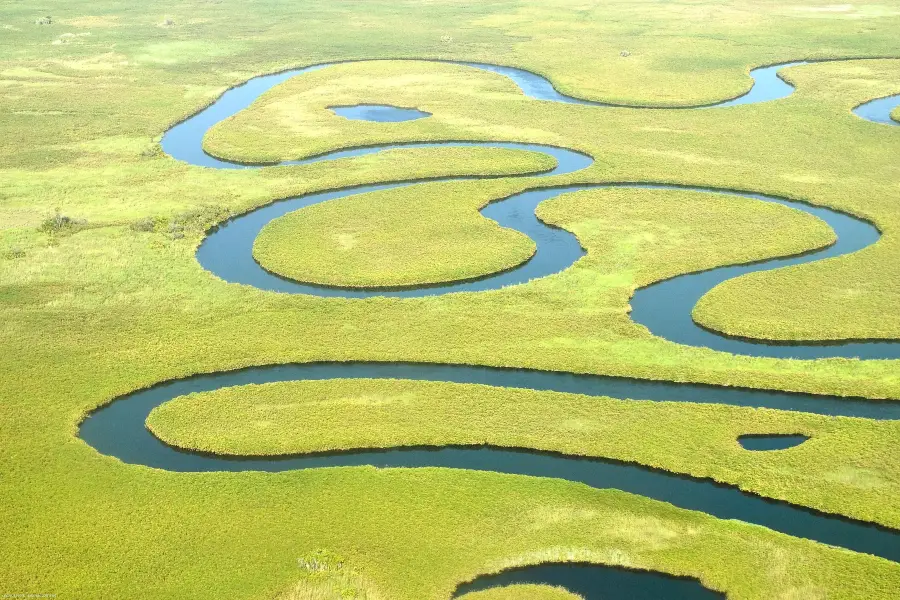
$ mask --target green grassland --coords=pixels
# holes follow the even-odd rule
[[[480,217],[476,210],[495,198],[480,181],[472,185],[425,184],[401,189],[357,195],[338,201],[318,204],[270,222],[258,236],[253,249],[254,258],[268,270],[298,281],[353,287],[377,287],[425,284],[474,278],[510,268],[529,259],[535,252],[535,243],[521,233],[500,227],[494,221]],[[553,158],[535,153],[534,170],[554,168]],[[507,154],[513,164],[521,151],[500,151]]]
[[[381,597],[378,591],[363,575],[358,572],[341,556],[326,550],[317,550],[297,559],[299,574],[296,584],[278,594],[275,600],[334,600],[351,598],[355,600],[377,600]]]
[[[628,299],[635,287],[680,272],[823,245],[830,236],[814,219],[732,198],[660,191],[607,190],[562,197],[539,208],[540,217],[576,232],[589,254],[568,272],[509,290],[426,299],[353,301],[285,296],[226,284],[199,268],[193,253],[209,225],[276,199],[345,185],[452,175],[522,173],[542,166],[533,156],[483,150],[464,157],[441,150],[404,150],[319,165],[228,173],[183,165],[163,156],[156,142],[167,127],[254,74],[338,59],[425,57],[497,62],[536,70],[570,94],[622,103],[689,105],[735,96],[748,88],[751,66],[806,57],[888,56],[895,52],[900,11],[895,2],[844,5],[698,2],[553,3],[367,2],[166,2],[135,4],[78,1],[0,6],[0,429],[0,557],[0,592],[54,593],[71,598],[292,598],[335,600],[348,590],[367,600],[445,600],[459,583],[486,572],[548,560],[582,560],[692,576],[736,599],[892,598],[900,584],[897,564],[617,492],[555,480],[437,469],[346,468],[284,473],[175,473],[128,465],[95,452],[76,437],[77,424],[90,410],[122,393],[173,377],[259,364],[328,360],[432,361],[515,366],[900,399],[900,375],[893,361],[791,361],[740,357],[663,342],[628,320]],[[558,144],[589,152],[598,160],[589,171],[551,181],[522,178],[443,185],[444,208],[421,187],[384,204],[441,214],[453,234],[447,246],[405,265],[410,278],[451,278],[520,261],[523,243],[481,221],[490,251],[448,262],[449,245],[472,248],[462,225],[481,219],[474,210],[487,199],[550,183],[654,180],[767,192],[840,208],[873,220],[884,239],[864,252],[717,290],[696,317],[717,327],[781,337],[900,337],[898,290],[897,129],[859,121],[848,109],[867,99],[898,92],[899,60],[866,60],[791,69],[799,92],[783,101],[731,110],[655,111],[562,106],[528,100],[501,77],[446,65],[385,62],[334,67],[285,84],[207,138],[207,149],[222,154],[290,158],[378,139],[497,139]],[[484,437],[629,459],[719,478],[768,495],[807,494],[803,502],[895,524],[895,475],[889,459],[898,437],[892,425],[711,407],[651,406],[596,400],[588,416],[619,437],[566,448],[545,420],[517,430],[480,424]],[[815,437],[797,449],[751,460],[735,446],[714,459],[666,438],[656,423],[636,416],[666,410],[682,431],[704,432],[718,452],[737,430],[801,425]],[[354,98],[441,109],[395,136],[328,115],[323,106]],[[390,254],[403,224],[380,210],[379,229],[360,240]],[[758,326],[758,298],[787,295],[795,305]],[[306,558],[325,549],[347,568],[311,574]],[[625,456],[626,440],[652,435],[659,442],[640,456]],[[348,206],[321,206],[319,219],[362,217]],[[392,89],[381,81],[404,73],[432,83]],[[424,421],[394,430],[404,444],[428,431]],[[559,409],[589,411],[583,398],[558,395]],[[303,229],[304,219],[288,216],[284,233]],[[325,446],[333,432],[317,429],[309,439]],[[361,264],[357,277],[380,278],[371,265]],[[472,598],[509,598],[509,590],[484,592]],[[561,595],[542,588],[526,592],[536,599]],[[748,303],[731,312],[733,294],[745,294]],[[784,491],[796,475],[808,489]],[[310,243],[327,253],[327,240],[313,235]],[[818,301],[827,286],[834,310]],[[381,392],[394,395],[405,385],[393,382]],[[332,266],[356,257],[331,256]],[[384,413],[385,425],[405,417]],[[491,408],[472,399],[473,411]],[[49,13],[52,25],[34,24]]]

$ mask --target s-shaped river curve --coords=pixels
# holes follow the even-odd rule
[[[875,243],[881,235],[872,224],[837,210],[773,196],[732,190],[646,183],[596,184],[531,189],[491,203],[481,211],[483,215],[533,238],[537,247],[533,258],[516,268],[476,280],[414,288],[370,290],[322,287],[289,280],[264,270],[252,257],[253,242],[265,224],[299,208],[350,195],[414,185],[407,181],[355,187],[304,195],[263,206],[235,218],[208,235],[196,254],[203,267],[226,281],[247,284],[264,290],[347,298],[379,296],[418,297],[465,291],[483,291],[522,283],[567,269],[585,253],[574,236],[565,230],[547,226],[533,215],[538,203],[561,194],[593,188],[638,187],[657,189],[680,189],[736,195],[792,207],[822,219],[835,230],[838,242],[818,252],[685,274],[638,289],[633,296],[631,318],[658,336],[680,344],[706,347],[736,354],[781,358],[900,358],[900,343],[893,341],[861,341],[807,344],[781,343],[730,338],[696,325],[691,314],[698,300],[719,283],[745,274],[815,261],[854,252]],[[287,79],[330,66],[325,64],[255,78],[224,93],[217,102],[169,130],[162,139],[162,148],[174,158],[196,165],[224,169],[262,168],[225,161],[204,153],[201,139],[212,126],[248,107],[257,97]],[[589,167],[593,158],[568,149],[514,142],[444,142],[385,145],[336,151],[306,159],[281,162],[280,166],[308,164],[374,153],[395,147],[418,148],[455,146],[528,150],[551,155],[558,165],[540,176],[544,178],[571,173]],[[756,103],[786,97],[794,88],[778,77],[778,70],[808,63],[794,62],[751,70],[754,85],[746,95],[704,109]],[[566,96],[556,91],[547,79],[520,69],[473,63],[457,63],[506,75],[530,97],[541,100],[607,106]],[[890,105],[882,103],[879,111],[868,110],[869,117],[883,112],[889,120]]]
[[[759,524],[781,532],[900,561],[900,532],[848,518],[826,514],[741,491],[738,487],[618,462],[498,447],[401,448],[381,451],[361,450],[335,454],[256,458],[198,454],[169,447],[149,433],[144,424],[151,409],[183,394],[251,383],[342,378],[392,378],[473,383],[582,393],[622,398],[719,403],[881,419],[900,419],[900,404],[834,397],[664,382],[648,382],[602,376],[457,365],[382,363],[320,363],[258,367],[233,372],[202,374],[133,392],[99,409],[81,424],[80,436],[98,451],[125,461],[173,471],[273,471],[342,466],[416,467],[436,466],[569,479],[599,488],[616,488],[724,518]],[[777,346],[724,338],[695,326],[689,315],[695,301],[721,281],[746,273],[849,253],[874,243],[880,235],[872,225],[847,214],[786,199],[747,192],[646,183],[596,184],[531,189],[487,205],[482,214],[533,238],[537,244],[536,256],[517,268],[480,279],[417,289],[361,290],[320,287],[287,280],[266,272],[251,257],[252,242],[265,223],[301,207],[353,194],[413,185],[418,182],[394,182],[310,194],[267,205],[237,217],[209,234],[197,252],[199,263],[223,279],[273,291],[351,298],[380,295],[409,297],[495,289],[555,273],[567,268],[585,253],[571,233],[544,225],[533,214],[538,203],[566,192],[605,187],[641,187],[725,193],[791,206],[825,220],[838,234],[838,243],[820,252],[685,275],[639,289],[633,300],[633,319],[672,341],[757,356],[817,358],[827,356],[900,357],[900,344],[885,342],[797,346]],[[320,65],[255,78],[226,92],[213,104],[168,131],[161,142],[164,150],[174,158],[199,166],[228,169],[262,168],[223,161],[202,152],[202,137],[211,126],[249,106],[260,94],[291,77],[329,66]],[[593,158],[567,149],[513,142],[445,142],[401,145],[407,147],[459,146],[508,148],[542,152],[556,158],[557,166],[540,177],[570,173],[590,166]],[[523,70],[484,64],[459,63],[509,76],[530,97],[542,100],[602,105],[559,94],[546,79]],[[793,89],[776,75],[780,68],[804,63],[789,63],[753,70],[754,86],[747,95],[716,105],[721,107],[776,99],[788,95]],[[297,165],[372,153],[402,146],[387,145],[338,151],[281,165]],[[675,319],[664,318],[676,306],[680,309]]]

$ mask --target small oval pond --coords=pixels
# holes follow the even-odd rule
[[[810,437],[800,434],[749,434],[742,435],[737,438],[740,445],[745,449],[755,451],[780,450],[797,446],[808,440]]]
[[[548,563],[512,569],[492,575],[485,575],[458,587],[453,597],[457,598],[463,594],[503,586],[519,584],[540,584],[563,587],[587,600],[656,600],[663,598],[670,600],[723,600],[724,595],[704,587],[696,579],[677,577],[655,572],[634,570],[589,563]]]
[[[334,113],[345,118],[353,120],[360,120],[378,122],[400,122],[421,119],[432,115],[430,113],[411,108],[405,108],[388,105],[366,104],[360,104],[349,106],[335,106],[327,107]]]

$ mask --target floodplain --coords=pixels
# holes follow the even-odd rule
[[[900,7],[894,2],[833,6],[744,3],[507,3],[408,2],[118,5],[78,1],[40,10],[16,4],[0,8],[0,129],[0,309],[2,313],[0,483],[0,592],[74,597],[443,600],[593,600],[602,589],[627,597],[728,598],[893,598],[900,587],[899,461],[900,327],[898,109],[885,102],[876,121],[859,112],[868,102],[900,95]],[[739,265],[748,270],[717,285],[681,314],[690,327],[747,345],[747,351],[730,352],[668,338],[640,319],[639,291]],[[782,98],[734,103],[755,87],[752,68],[779,64]],[[285,293],[230,278],[236,259],[272,277],[307,286]],[[400,107],[428,117],[390,120],[382,110],[347,119],[334,107]],[[755,436],[808,438],[790,447],[752,451],[739,440]],[[849,237],[831,225],[830,214],[860,225],[858,246],[827,256]],[[172,132],[209,115],[190,149]],[[222,255],[213,242],[234,233],[244,254]],[[231,87],[248,105],[218,119]],[[535,229],[507,225],[493,212],[504,206]],[[729,498],[730,515],[698,503],[706,495]],[[274,72],[283,79],[253,94],[254,79]],[[571,254],[546,249],[544,235],[567,241]],[[787,256],[797,264],[770,271],[764,266]],[[538,264],[539,277],[509,280]],[[656,314],[679,308],[661,299]],[[516,197],[535,201],[517,213]],[[831,347],[830,358],[803,355]]]

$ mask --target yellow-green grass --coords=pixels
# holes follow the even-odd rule
[[[589,253],[577,263],[569,287],[597,292],[603,288],[611,295],[605,302],[626,307],[632,293],[636,288],[682,273],[702,270],[725,264],[750,262],[771,256],[795,254],[811,248],[825,247],[835,240],[834,232],[823,221],[781,205],[737,196],[685,190],[654,190],[623,187],[581,191],[556,197],[539,205],[535,214],[547,223],[572,231]]]
[[[470,593],[460,596],[465,600],[578,600],[582,597],[563,588],[550,586],[527,584],[519,584],[503,587],[498,587]]]
[[[377,600],[381,597],[376,589],[359,574],[355,572],[342,558],[329,551],[318,551],[297,560],[302,572],[298,582],[276,597],[276,600]],[[517,584],[468,593],[462,596],[463,600],[582,600],[582,596],[571,592],[561,587],[530,584]]]
[[[210,591],[223,588],[240,597],[271,597],[302,577],[296,561],[317,548],[328,548],[346,558],[387,599],[447,598],[458,583],[482,573],[542,561],[576,560],[641,568],[701,578],[708,587],[727,591],[735,598],[770,598],[789,590],[797,594],[810,588],[830,598],[891,598],[900,581],[900,568],[894,563],[793,538],[737,521],[724,521],[616,491],[599,491],[561,481],[431,469],[398,470],[332,469],[275,475],[260,473],[175,474],[147,469],[125,469],[111,460],[69,460],[59,463],[52,472],[69,483],[61,496],[47,495],[32,486],[19,489],[18,501],[2,513],[4,531],[15,531],[15,522],[28,523],[31,535],[44,539],[41,552],[33,553],[7,536],[0,543],[8,561],[1,576],[5,585],[18,584],[25,589],[65,588],[73,597],[129,597],[159,598],[212,597]],[[36,577],[32,569],[36,563],[43,569]],[[86,504],[68,502],[74,495]],[[56,520],[66,523],[61,534]]]
[[[330,285],[360,287],[404,286],[468,279],[511,268],[529,259],[535,252],[535,243],[523,234],[504,228],[478,214],[478,209],[494,199],[481,184],[453,185],[434,183],[353,196],[311,206],[275,220],[264,227],[253,247],[254,258],[266,269],[295,280]],[[521,156],[520,152],[508,151],[510,163]],[[552,166],[535,160],[535,167]]]
[[[246,110],[214,126],[204,138],[204,147],[218,156],[240,162],[274,162],[290,157],[303,157],[321,154],[347,144],[335,144],[339,139],[358,146],[433,140],[518,139],[530,131],[527,121],[517,120],[515,127],[505,123],[509,118],[494,121],[493,126],[485,126],[497,110],[478,117],[472,106],[491,104],[491,99],[522,95],[517,88],[505,77],[458,65],[415,61],[368,61],[336,65],[295,77],[265,94]],[[410,106],[432,114],[426,119],[396,123],[383,123],[344,119],[327,108],[334,105],[350,105],[372,103]],[[536,127],[538,135],[546,132]],[[473,136],[473,129],[480,131]]]
[[[900,137],[891,129],[868,123],[849,113],[853,105],[896,88],[900,59],[814,64],[787,71],[802,88],[796,95],[780,101],[732,109],[696,111],[665,111],[606,109],[526,100],[506,78],[453,65],[436,65],[395,61],[341,65],[299,77],[267,93],[252,108],[217,126],[205,141],[209,152],[240,160],[297,158],[344,146],[386,143],[391,130],[338,118],[324,110],[324,97],[335,93],[343,103],[372,102],[416,106],[433,113],[431,118],[402,124],[395,137],[401,141],[456,139],[513,140],[563,145],[593,154],[598,162],[588,170],[531,185],[589,181],[664,181],[760,191],[829,205],[873,220],[885,235],[879,244],[854,255],[751,277],[732,298],[756,300],[746,319],[757,330],[741,333],[779,339],[825,339],[894,338],[900,335],[900,272],[894,258],[898,244],[893,233],[900,215],[894,202],[900,170],[885,150],[900,147]],[[710,296],[696,316],[704,324],[717,329],[720,320],[744,319],[733,302],[721,302],[725,309],[709,308],[718,296]],[[789,295],[792,308],[768,319],[757,313],[783,303]],[[451,92],[456,77],[468,82],[462,91]],[[399,239],[408,225],[402,220],[393,236]],[[817,153],[791,151],[816,144]],[[706,313],[726,314],[713,322]],[[528,123],[519,129],[508,121]],[[278,229],[287,238],[287,226]]]
[[[630,324],[620,285],[607,286],[620,264],[603,262],[595,278],[585,270],[505,292],[414,301],[346,301],[281,296],[224,284],[199,268],[192,252],[212,222],[279,198],[341,185],[467,172],[431,153],[411,150],[311,167],[232,173],[189,167],[163,157],[154,142],[166,127],[252,75],[292,66],[349,58],[433,57],[500,62],[541,71],[571,94],[615,101],[701,103],[735,95],[748,88],[750,66],[806,56],[884,55],[896,51],[897,12],[892,1],[838,8],[815,4],[556,3],[551,21],[539,22],[549,9],[534,4],[383,2],[336,3],[271,1],[248,4],[206,2],[5,4],[0,12],[0,329],[0,467],[1,589],[85,598],[270,598],[304,579],[295,559],[323,547],[340,553],[388,599],[445,599],[459,581],[516,563],[582,558],[697,576],[737,598],[890,598],[899,585],[896,565],[620,494],[562,482],[441,470],[387,471],[348,469],[279,474],[180,474],[126,465],[98,454],[74,437],[77,420],[93,407],[131,389],[176,376],[256,364],[312,360],[422,360],[514,365],[883,397],[900,397],[896,367],[889,362],[756,360],[673,346]],[[459,109],[458,136],[539,141],[584,147],[601,161],[585,178],[666,180],[768,191],[840,206],[873,218],[886,231],[885,240],[863,256],[833,262],[833,282],[847,271],[866,268],[879,287],[896,277],[894,235],[897,131],[858,121],[840,101],[818,93],[738,110],[672,114],[598,110],[528,102],[502,80],[479,74],[510,91]],[[660,253],[687,263],[694,243],[684,235],[676,248],[664,232],[663,243],[644,248],[624,263],[650,278],[665,271]],[[36,230],[56,209],[87,224],[51,235]],[[515,165],[484,159],[477,171],[521,171],[525,156]],[[847,322],[842,335],[864,335],[871,322]],[[528,184],[515,181],[489,188],[502,196]],[[359,143],[357,137],[337,134],[334,147]],[[57,23],[39,27],[33,20],[49,12]],[[723,237],[723,262],[736,251]],[[896,322],[893,305],[884,307],[885,321]],[[150,218],[150,232],[129,225]]]
[[[243,386],[181,397],[153,410],[146,426],[164,442],[182,448],[229,455],[282,455],[367,448],[488,444],[502,447],[531,448],[573,455],[609,457],[728,483],[765,496],[900,528],[900,515],[891,499],[900,491],[900,467],[896,466],[895,449],[900,441],[900,426],[896,422],[841,418],[759,409],[642,401],[627,401],[568,394],[451,383],[352,379]],[[759,433],[800,433],[813,438],[795,449],[763,453],[744,450],[737,442],[738,435]]]

